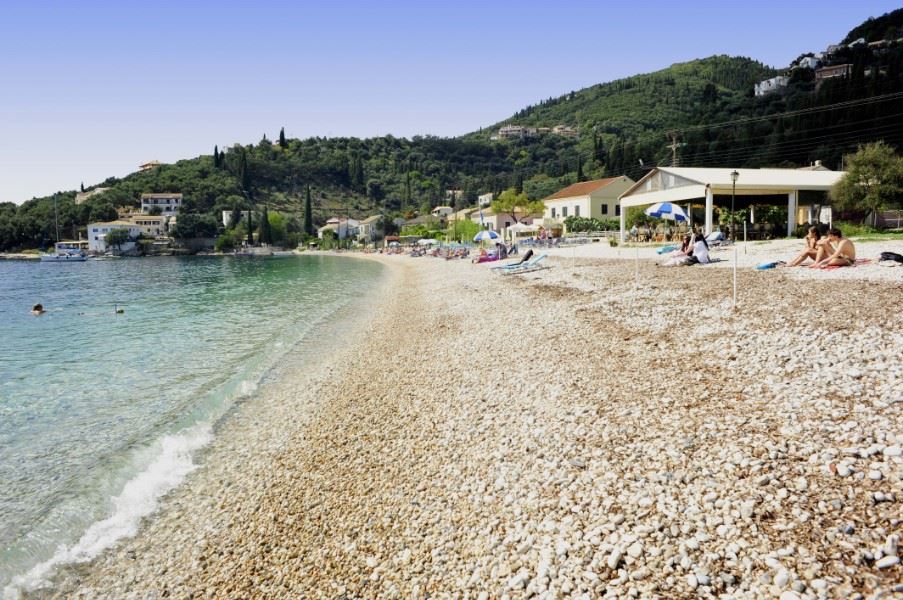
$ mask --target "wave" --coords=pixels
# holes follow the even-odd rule
[[[121,539],[135,535],[142,519],[154,512],[161,498],[181,483],[188,474],[195,469],[194,454],[213,439],[212,425],[208,423],[199,423],[178,433],[164,436],[157,443],[156,457],[145,470],[139,473],[125,484],[120,494],[112,499],[113,510],[110,516],[91,525],[73,546],[60,546],[51,558],[35,566],[26,573],[13,578],[3,591],[4,600],[16,600],[25,592],[33,591],[51,584],[50,579],[58,565],[86,562],[91,560]]]

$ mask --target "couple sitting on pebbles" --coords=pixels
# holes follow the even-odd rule
[[[853,266],[856,261],[856,254],[854,245],[851,240],[843,238],[840,230],[836,228],[831,228],[826,237],[822,238],[819,233],[817,227],[813,226],[809,230],[805,238],[807,247],[785,266],[791,267],[798,266],[810,258],[814,261],[809,268],[822,268],[832,266]]]
[[[691,236],[685,234],[681,248],[670,253],[668,259],[661,266],[678,266],[698,264],[706,264],[710,262],[708,243],[704,235],[698,233]]]

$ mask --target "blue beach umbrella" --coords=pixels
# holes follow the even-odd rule
[[[481,230],[473,239],[474,242],[487,241],[499,240],[500,238],[499,234],[492,230]]]
[[[651,206],[644,211],[645,214],[652,217],[676,221],[689,221],[688,217],[682,208],[675,204],[668,202],[661,202]]]

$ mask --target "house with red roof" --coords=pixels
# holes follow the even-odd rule
[[[615,177],[575,183],[543,199],[545,206],[544,220],[561,221],[570,216],[601,219],[614,219],[620,215],[620,209],[618,201],[619,196],[628,190],[635,183],[631,178],[624,176]]]

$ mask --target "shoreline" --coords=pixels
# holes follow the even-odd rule
[[[283,371],[270,396],[233,425],[240,432],[267,432],[266,439],[231,437],[233,457],[220,463],[211,455],[138,535],[70,576],[69,583],[47,596],[97,597],[210,594],[216,597],[418,597],[455,592],[481,597],[588,594],[779,596],[787,591],[797,598],[892,589],[900,566],[879,567],[877,558],[903,529],[897,514],[903,491],[903,428],[903,376],[898,373],[903,317],[891,311],[903,287],[893,282],[810,281],[805,290],[786,272],[740,273],[743,294],[738,312],[729,310],[729,271],[700,269],[657,269],[643,260],[637,285],[633,262],[550,256],[552,269],[517,277],[497,277],[470,262],[372,255],[393,272],[370,305],[375,315],[355,342],[323,362],[315,375],[294,376]],[[283,402],[310,408],[302,423],[266,413]],[[814,338],[831,347],[810,361],[805,356]]]

